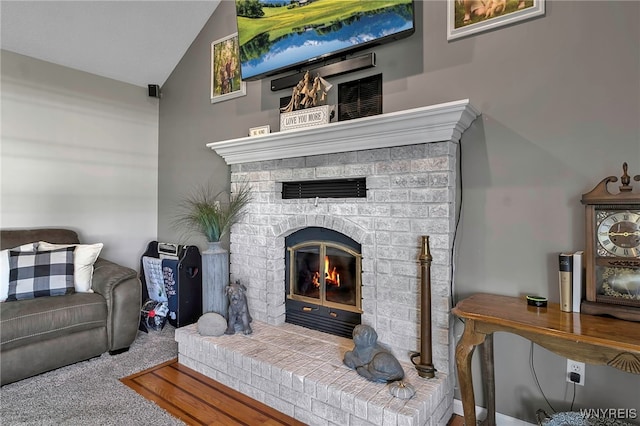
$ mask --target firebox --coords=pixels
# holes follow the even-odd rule
[[[341,233],[329,229],[317,227],[308,227],[289,235],[285,240],[286,249],[285,260],[286,299],[285,304],[286,310],[285,321],[294,324],[344,337],[351,337],[353,328],[361,322],[361,246],[356,241]]]

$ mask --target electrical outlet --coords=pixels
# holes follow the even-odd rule
[[[584,386],[585,380],[585,363],[576,361],[567,358],[567,366],[566,381],[570,383],[575,383],[579,385]],[[579,380],[571,380],[573,375],[573,379],[574,379],[575,379],[578,374]]]

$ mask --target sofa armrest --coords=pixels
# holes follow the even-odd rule
[[[135,270],[117,264],[102,258],[98,258],[94,265],[94,272],[92,282],[92,290],[106,298],[107,310],[107,332],[109,351],[115,351],[128,348],[135,339],[140,321],[141,297],[141,283]]]

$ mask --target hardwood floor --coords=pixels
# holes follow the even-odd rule
[[[190,425],[302,425],[304,424],[240,393],[180,364],[175,359],[120,380],[146,398],[152,401],[175,417]]]
[[[464,426],[464,419],[462,416],[454,415],[453,415],[447,426]]]
[[[122,379],[122,382],[149,400],[154,402],[169,413],[189,425],[249,425],[305,425],[298,421],[201,374],[180,364],[175,359]],[[447,426],[464,426],[463,418],[455,415]]]

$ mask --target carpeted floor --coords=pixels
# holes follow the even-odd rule
[[[116,425],[120,426],[139,425],[151,425],[156,426],[184,424],[119,381],[119,379],[177,357],[177,344],[174,340],[174,328],[168,325],[161,331],[140,332],[128,352],[114,356],[108,354],[1,387],[0,392],[0,422],[1,426],[18,425]]]

